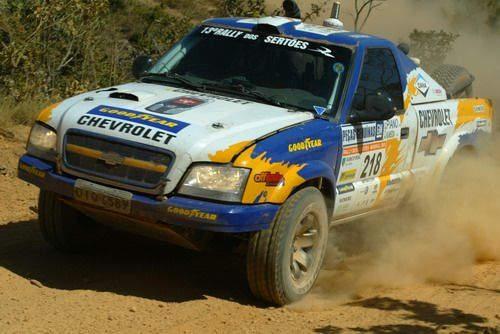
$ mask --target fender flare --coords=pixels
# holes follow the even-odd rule
[[[303,176],[304,182],[303,182],[292,189],[277,189],[274,191],[287,191],[286,197],[282,196],[287,199],[294,193],[301,189],[312,181],[320,179],[326,179],[331,186],[331,189],[327,189],[331,192],[333,199],[335,195],[336,179],[334,174],[333,167],[330,167],[326,162],[319,160],[308,161],[304,169],[299,173]],[[288,176],[285,174],[285,178]],[[270,193],[270,199],[272,196]],[[285,203],[283,202],[278,204]]]

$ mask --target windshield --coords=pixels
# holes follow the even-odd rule
[[[260,35],[238,30],[206,26],[198,28],[176,45],[158,61],[148,74],[163,74],[167,77],[180,77],[207,90],[213,90],[223,94],[244,95],[251,99],[253,97],[276,104],[301,110],[308,110],[320,113],[335,114],[345,82],[351,55],[351,51],[347,48],[284,37],[269,35]]]

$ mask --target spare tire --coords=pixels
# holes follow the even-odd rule
[[[446,91],[449,98],[473,98],[473,93],[472,84],[475,78],[468,70],[460,66],[447,64],[441,64],[433,71],[431,75]]]

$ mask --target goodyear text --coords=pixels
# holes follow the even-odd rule
[[[307,151],[314,148],[322,147],[323,144],[321,139],[316,139],[306,138],[304,141],[296,143],[290,144],[288,147],[288,151],[291,152],[303,151]]]
[[[212,221],[216,221],[218,217],[218,215],[216,214],[204,212],[196,209],[187,209],[170,206],[166,209],[168,213],[188,218],[192,218],[205,220]]]
[[[176,120],[160,116],[158,116],[147,113],[131,110],[106,106],[98,106],[87,113],[91,115],[103,116],[132,122],[161,129],[173,133],[177,133],[189,125],[189,124]]]
[[[46,175],[46,173],[34,167],[23,163],[19,163],[19,169],[24,171],[30,174],[43,179]]]

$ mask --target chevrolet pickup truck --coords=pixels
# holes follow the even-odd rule
[[[482,140],[491,133],[493,112],[491,100],[476,98],[453,99],[460,94],[451,93],[417,65],[403,50],[386,39],[283,17],[221,18],[206,20],[175,45],[155,63],[148,56],[138,56],[132,69],[138,81],[85,93],[51,106],[41,112],[31,131],[26,154],[19,159],[18,174],[20,178],[39,187],[39,223],[45,239],[58,250],[73,251],[91,247],[102,238],[107,228],[130,231],[196,250],[207,249],[211,243],[232,239],[246,247],[248,280],[251,291],[259,298],[280,305],[297,301],[309,292],[318,276],[327,246],[329,227],[366,216],[428,194],[443,174],[450,159],[463,150],[478,149]]]

